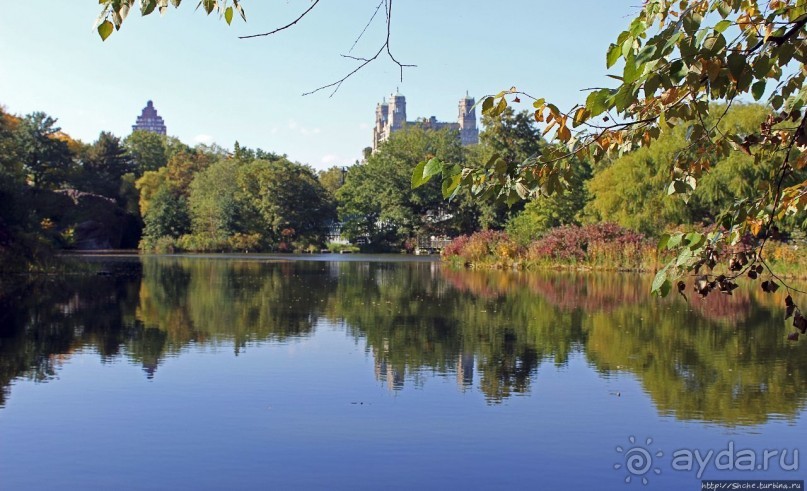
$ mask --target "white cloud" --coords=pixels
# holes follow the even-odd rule
[[[210,135],[206,134],[199,134],[194,137],[194,141],[197,143],[205,144],[209,144],[213,143],[214,139],[214,137]]]
[[[359,129],[364,130],[370,129],[370,125],[367,123],[361,123],[358,125]]]
[[[327,154],[322,157],[321,162],[322,163],[327,165],[331,165],[344,160],[340,157],[336,155],[332,154]]]
[[[294,120],[288,120],[287,128],[291,130],[300,134],[305,135],[317,134],[321,133],[321,129],[317,127],[311,128],[299,124]]]

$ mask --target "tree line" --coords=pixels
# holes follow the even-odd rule
[[[0,244],[6,266],[22,256],[32,263],[47,256],[48,247],[138,247],[145,251],[319,251],[337,233],[371,251],[412,251],[423,237],[454,237],[485,229],[504,230],[520,245],[527,245],[559,226],[612,222],[654,238],[676,226],[714,224],[718,213],[740,199],[750,199],[759,187],[776,176],[776,162],[756,162],[748,155],[736,151],[712,163],[686,202],[668,198],[665,184],[687,143],[690,128],[683,124],[661,135],[654,145],[595,163],[582,158],[575,162],[574,171],[558,182],[558,192],[509,203],[475,199],[468,193],[444,199],[444,185],[436,180],[411,189],[412,170],[432,158],[481,170],[493,164],[506,171],[554,150],[542,137],[532,115],[507,108],[495,116],[485,115],[479,145],[463,147],[453,130],[433,131],[416,124],[395,133],[374,154],[366,150],[364,159],[354,165],[319,171],[267,150],[246,148],[236,142],[232,151],[215,145],[188,146],[177,138],[137,131],[122,139],[105,131],[93,143],[81,143],[60,130],[56,119],[40,111],[21,117],[0,112]],[[726,131],[743,133],[759,126],[771,112],[760,104],[733,104],[717,124]],[[807,223],[803,214],[790,216],[782,224],[783,232],[803,230]]]

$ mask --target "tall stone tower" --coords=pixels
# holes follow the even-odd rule
[[[387,130],[389,115],[389,105],[383,101],[377,105],[375,116],[375,124],[373,128],[373,140],[372,151],[375,152],[382,141],[383,141],[388,137]]]
[[[166,135],[167,131],[163,118],[159,116],[151,100],[149,100],[146,107],[142,111],[141,115],[137,117],[136,124],[132,126],[132,131],[146,131]]]
[[[406,122],[406,101],[403,95],[396,91],[396,93],[390,96],[389,109],[390,126],[393,132],[402,128]]]
[[[458,119],[460,132],[461,144],[464,146],[478,143],[478,129],[476,124],[475,107],[474,109],[475,100],[466,93],[466,97],[459,101],[459,110]]]
[[[391,94],[387,102],[383,101],[376,106],[375,123],[373,130],[373,144],[372,149],[375,153],[381,143],[389,138],[392,132],[402,129],[406,123],[406,101],[404,96],[398,92]]]

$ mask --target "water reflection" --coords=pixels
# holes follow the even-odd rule
[[[162,361],[192,347],[225,347],[237,354],[249,345],[314,335],[319,324],[346,326],[347,334],[363,341],[373,361],[376,378],[395,392],[437,376],[454,378],[460,390],[480,390],[491,405],[529,392],[541,384],[538,369],[547,360],[562,368],[573,353],[583,353],[593,369],[605,377],[617,372],[634,373],[660,413],[681,419],[706,421],[724,425],[760,424],[771,418],[795,418],[807,401],[807,352],[804,345],[786,342],[779,296],[738,290],[732,298],[714,295],[706,299],[655,301],[648,296],[648,278],[633,275],[549,274],[512,274],[445,270],[433,262],[404,263],[210,259],[181,257],[147,258],[106,263],[109,276],[78,276],[33,282],[5,291],[0,299],[0,405],[4,405],[12,380],[21,377],[43,382],[57,374],[59,364],[77,350],[93,350],[105,361],[124,359],[142,366],[148,378],[155,377]]]

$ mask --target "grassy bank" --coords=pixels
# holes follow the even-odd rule
[[[568,226],[552,229],[542,237],[526,245],[520,244],[501,231],[485,231],[458,237],[443,250],[442,259],[457,268],[533,270],[540,269],[618,271],[655,272],[673,257],[670,252],[659,252],[655,240],[638,233],[613,224],[604,223],[582,226]],[[804,244],[769,241],[765,246],[763,257],[775,274],[784,278],[807,278],[807,255]]]

